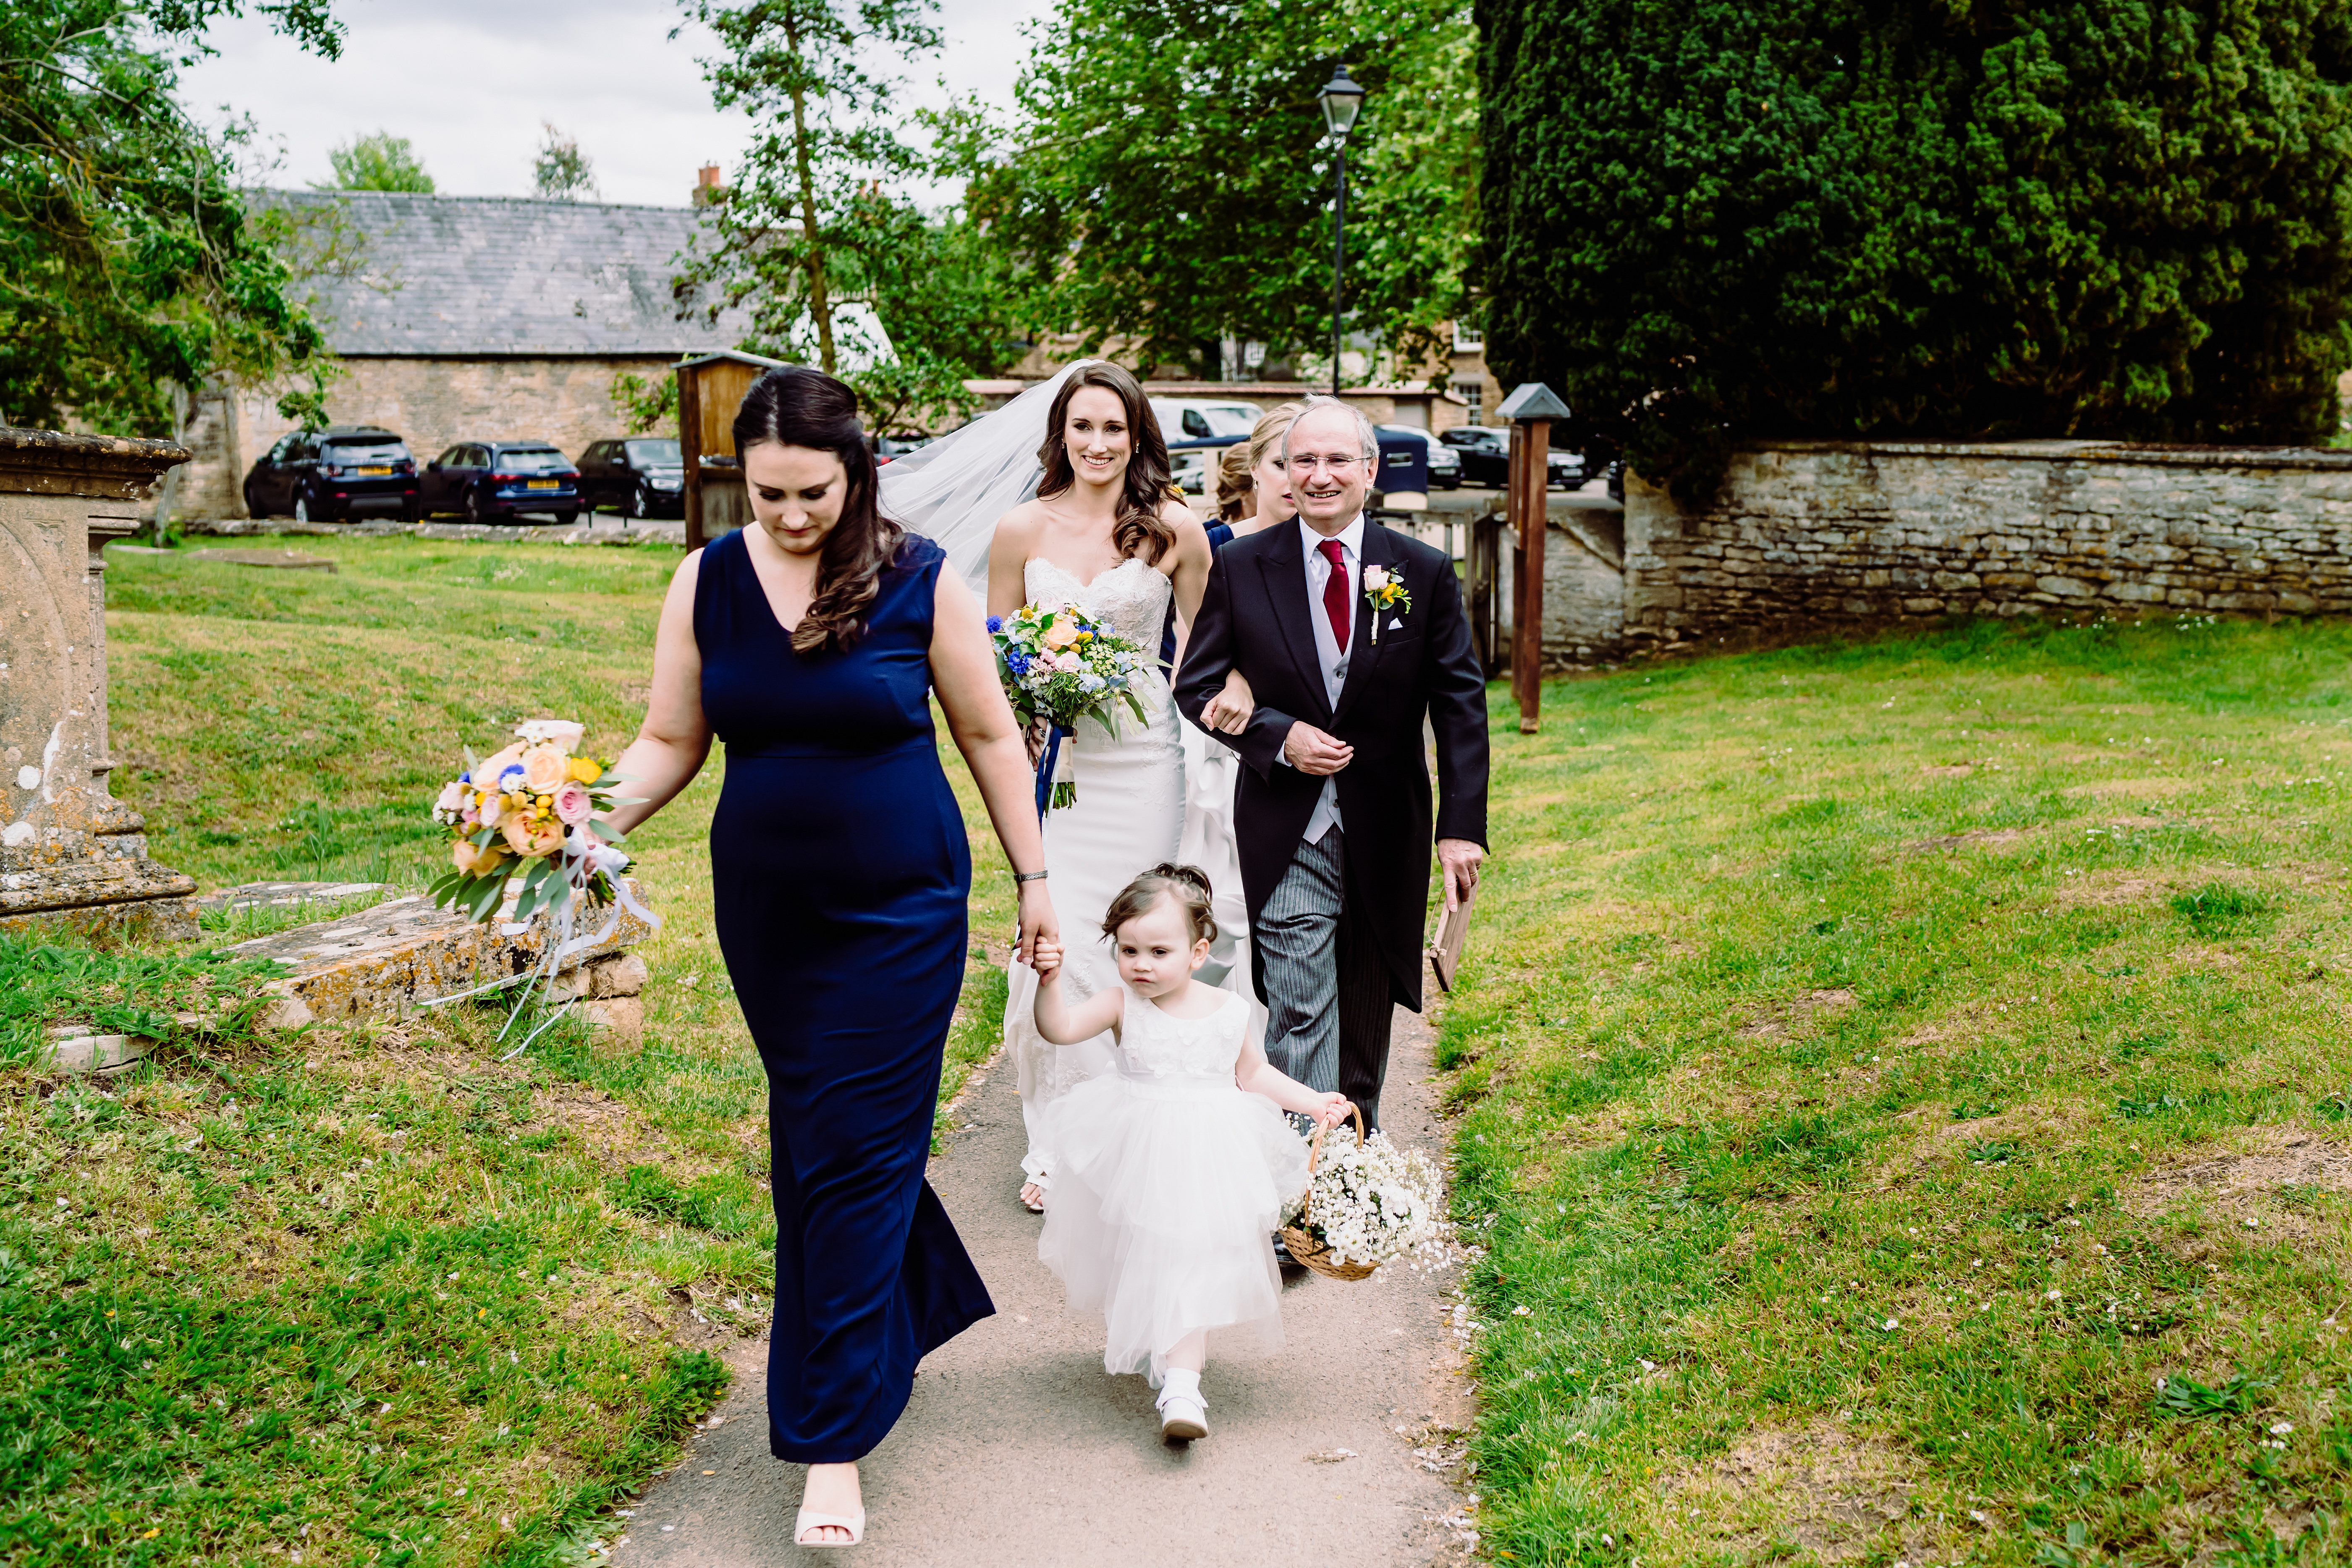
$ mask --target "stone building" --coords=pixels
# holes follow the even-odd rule
[[[404,436],[421,465],[457,440],[544,437],[574,456],[593,440],[623,433],[611,395],[615,374],[661,375],[682,355],[734,346],[747,328],[740,312],[725,312],[714,325],[696,308],[684,320],[672,281],[698,217],[695,209],[509,197],[474,197],[375,192],[281,192],[268,198],[341,232],[354,260],[313,278],[312,306],[344,371],[327,394],[331,422],[380,425]],[[244,516],[241,479],[251,464],[293,426],[275,410],[279,389],[215,385],[198,395],[183,442],[195,454],[163,504],[183,518]]]

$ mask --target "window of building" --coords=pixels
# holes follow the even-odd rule
[[[1483,380],[1462,380],[1453,384],[1453,391],[1464,399],[1467,405],[1466,424],[1475,425],[1483,423],[1485,384]]]
[[[1483,353],[1484,338],[1483,331],[1456,322],[1454,327],[1454,351],[1458,353]]]

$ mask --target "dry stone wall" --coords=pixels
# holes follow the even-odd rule
[[[2352,452],[2300,448],[2243,449],[2146,447],[2084,442],[1984,444],[1785,443],[1738,454],[1716,499],[1704,508],[1683,508],[1664,491],[1629,475],[1625,517],[1624,634],[1630,647],[1784,637],[1961,616],[2195,613],[2352,614]]]

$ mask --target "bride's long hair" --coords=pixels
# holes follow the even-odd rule
[[[1036,455],[1043,470],[1035,494],[1048,500],[1067,491],[1076,480],[1066,446],[1066,423],[1069,404],[1080,389],[1096,386],[1113,392],[1124,405],[1131,439],[1131,455],[1124,475],[1113,528],[1113,542],[1122,558],[1143,552],[1147,562],[1155,565],[1176,538],[1174,528],[1160,517],[1160,508],[1172,492],[1166,441],[1139,383],[1127,370],[1110,362],[1094,361],[1076,368],[1055,396],[1047,419],[1048,432]]]
[[[877,466],[858,418],[856,394],[839,380],[805,366],[784,366],[765,372],[745,395],[732,426],[739,459],[757,445],[772,443],[832,452],[842,463],[848,479],[840,518],[819,548],[814,596],[790,637],[795,654],[807,655],[827,647],[845,651],[865,635],[867,613],[878,595],[880,576],[898,556],[906,535],[898,524],[882,516],[877,504]]]

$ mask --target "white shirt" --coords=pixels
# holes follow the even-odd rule
[[[1305,584],[1319,667],[1324,677],[1328,704],[1336,710],[1348,672],[1348,657],[1339,647],[1323,601],[1333,567],[1320,547],[1328,537],[1314,531],[1302,517],[1297,522],[1305,555]],[[1335,538],[1341,547],[1348,613],[1352,626],[1361,567],[1360,550],[1364,528],[1364,518],[1360,512]],[[1328,775],[1305,832],[1305,843],[1318,843],[1331,826],[1342,826],[1337,798],[1336,775]]]

